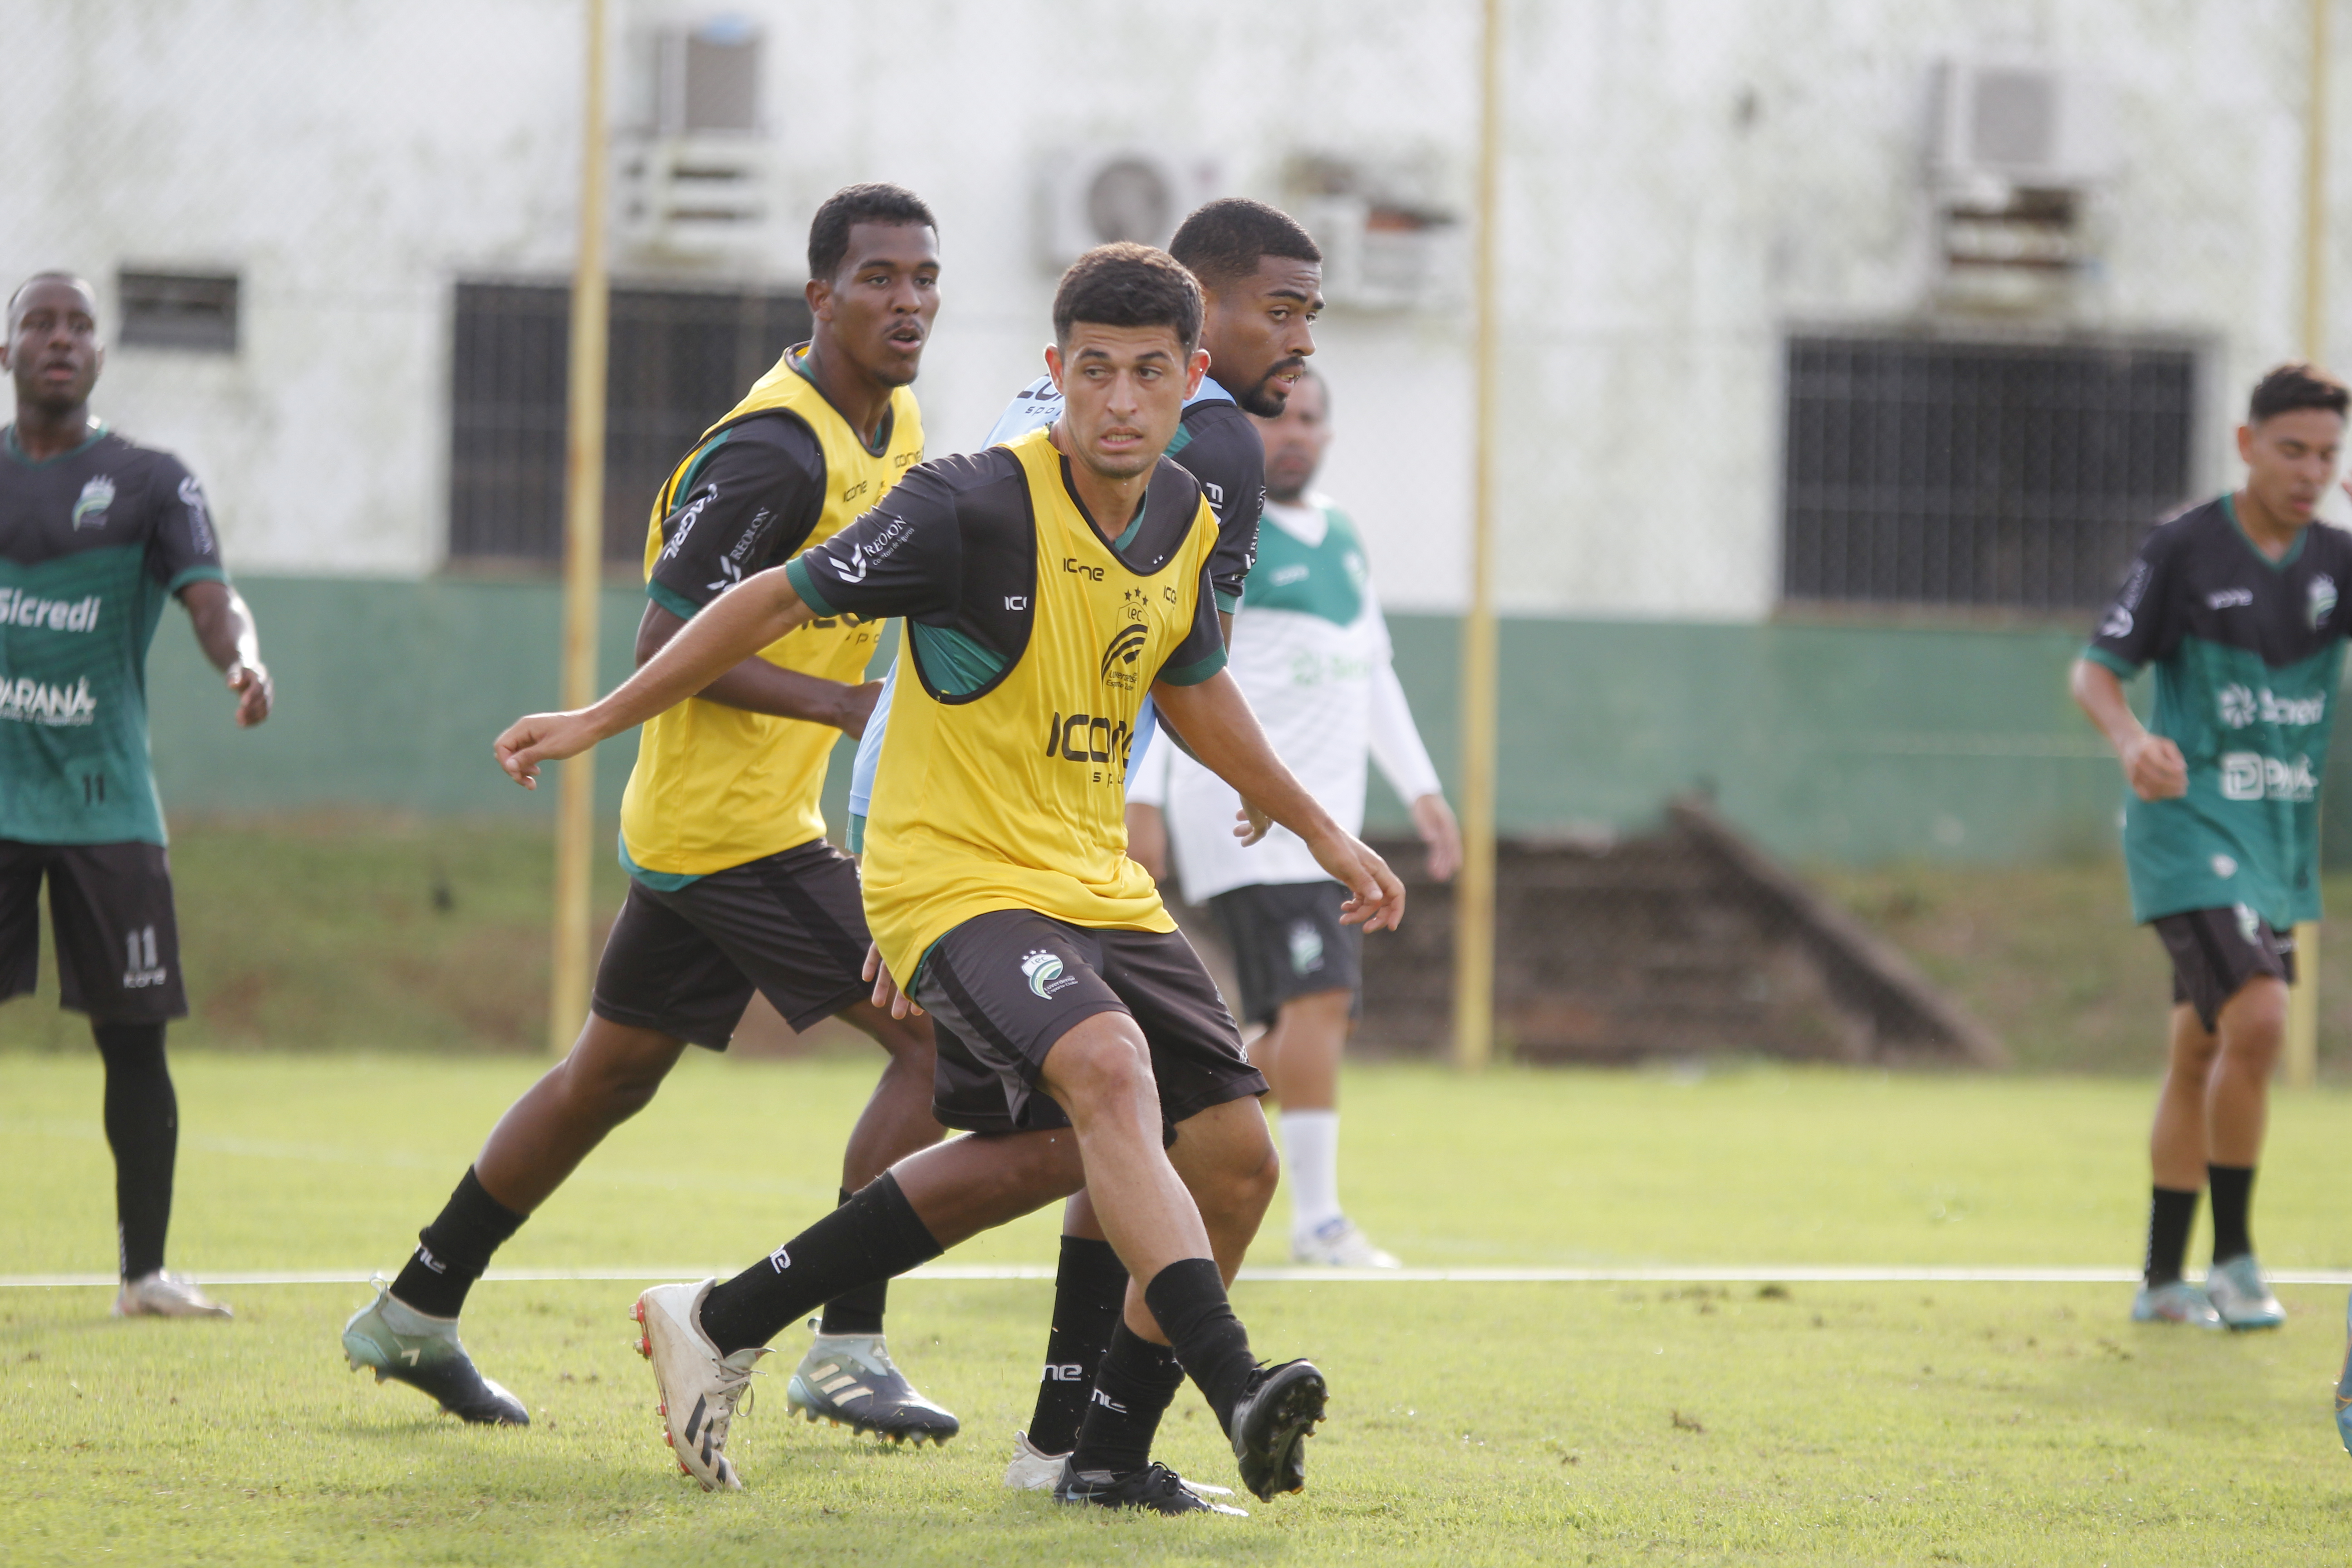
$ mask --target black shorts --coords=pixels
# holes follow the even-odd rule
[[[1242,886],[1213,896],[1208,900],[1233,950],[1245,1021],[1270,1025],[1284,1004],[1298,996],[1341,989],[1352,994],[1351,1015],[1360,1008],[1362,976],[1362,929],[1339,923],[1348,891],[1336,881],[1320,882]]]
[[[53,934],[57,947],[61,1005],[105,1023],[159,1024],[187,1016],[167,850],[140,841],[89,845],[46,845],[0,840],[0,1000],[31,993],[37,988],[39,956],[38,898],[43,878],[47,877]]]
[[[946,1127],[978,1132],[1027,1131],[1070,1125],[1066,1113],[1036,1086],[1043,1061],[1053,1046],[1086,1017],[1110,1011],[1133,1016],[1149,1045],[1167,1129],[1218,1104],[1267,1092],[1266,1080],[1247,1060],[1237,1028],[1208,973],[1182,934],[1081,928],[1025,910],[983,913],[954,928],[929,949],[916,982],[915,999],[936,1018],[935,1117]]]
[[[675,891],[661,891],[634,879],[600,961],[592,1005],[597,1016],[715,1049],[725,1050],[755,988],[763,994],[797,1032],[870,994],[861,974],[869,941],[856,865],[820,838],[761,859],[704,876]]]
[[[2281,933],[2242,906],[2200,910],[2162,916],[2151,922],[2172,961],[2174,1003],[2192,1005],[2206,1030],[2213,1031],[2222,1006],[2254,976],[2270,975],[2290,984],[2295,980],[2294,942],[2292,928]]]

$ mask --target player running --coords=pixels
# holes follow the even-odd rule
[[[1349,890],[1330,879],[1297,837],[1277,827],[1255,847],[1243,847],[1232,830],[1241,801],[1223,781],[1161,740],[1139,763],[1129,797],[1129,852],[1160,880],[1171,845],[1187,900],[1213,910],[1236,958],[1244,1020],[1266,1026],[1250,1052],[1276,1098],[1292,1216],[1292,1258],[1300,1264],[1392,1269],[1399,1260],[1373,1245],[1344,1213],[1338,1195],[1337,1068],[1361,1000],[1361,931],[1339,918]],[[1389,637],[1353,522],[1328,498],[1307,491],[1330,440],[1328,390],[1311,370],[1300,376],[1279,416],[1254,416],[1264,438],[1269,494],[1255,570],[1232,632],[1232,672],[1276,752],[1345,829],[1361,831],[1368,752],[1411,809],[1436,879],[1449,879],[1461,860],[1459,832],[1391,665]]]
[[[1265,491],[1265,451],[1253,417],[1278,414],[1315,346],[1311,327],[1321,308],[1319,249],[1303,226],[1276,208],[1244,198],[1220,198],[1188,215],[1171,242],[1171,254],[1192,274],[1205,295],[1201,345],[1210,356],[1210,372],[1189,398],[1166,451],[1200,482],[1219,525],[1210,576],[1223,636],[1227,637],[1255,555]],[[1127,1273],[1082,1194],[1066,1212],[1048,1345],[1030,1423],[1016,1435],[1004,1482],[1016,1489],[1050,1490],[1056,1485],[1090,1400],[1095,1369],[1109,1343],[1127,1291]],[[1063,413],[1063,396],[1050,375],[1034,381],[1014,396],[988,438],[992,446],[1052,425]],[[887,687],[883,707],[860,743],[851,789],[852,846],[856,847],[887,721]],[[1152,728],[1153,707],[1148,697],[1139,716],[1131,752],[1140,753]]]
[[[1385,927],[1402,918],[1404,891],[1380,859],[1331,820],[1272,754],[1229,674],[1207,579],[1217,529],[1196,480],[1162,454],[1203,371],[1198,285],[1164,253],[1123,244],[1092,251],[1064,275],[1048,361],[1067,405],[1052,429],[917,469],[881,510],[723,600],[621,688],[588,710],[522,719],[499,742],[509,771],[529,783],[541,759],[571,756],[688,693],[751,647],[826,614],[907,617],[911,679],[898,683],[868,825],[865,897],[881,961],[940,1020],[937,1103],[948,1122],[993,1128],[912,1157],[736,1279],[656,1287],[637,1306],[679,1462],[708,1488],[740,1485],[723,1449],[730,1419],[767,1341],[820,1290],[901,1273],[971,1234],[1085,1185],[1134,1282],[1058,1494],[1068,1500],[1185,1512],[1213,1507],[1148,1459],[1152,1434],[1184,1374],[1200,1385],[1234,1445],[1244,1482],[1261,1499],[1303,1486],[1303,1442],[1324,1411],[1325,1380],[1309,1363],[1259,1367],[1225,1292],[1271,1194],[1276,1163],[1255,1098],[1265,1090],[1213,985],[1124,847],[1122,765],[1147,688],[1202,760],[1311,845],[1330,874],[1358,890],[1349,919]]]
[[[861,972],[868,939],[854,865],[827,843],[818,803],[828,755],[840,732],[859,733],[878,689],[862,680],[876,638],[872,625],[829,615],[751,649],[646,724],[622,808],[621,855],[631,886],[601,961],[589,1019],[572,1052],[507,1112],[396,1279],[348,1322],[341,1340],[351,1363],[415,1385],[468,1422],[528,1425],[523,1404],[477,1371],[457,1338],[457,1316],[493,1254],[613,1129],[645,1107],[688,1044],[723,1051],[755,987],[796,1031],[835,1016],[871,1035],[891,1058],[844,1152],[843,1197],[942,1131],[928,1108],[934,1053],[927,1020],[892,1017],[871,1003]],[[740,580],[833,537],[920,461],[924,438],[912,384],[939,304],[936,222],[921,200],[896,185],[861,184],[838,191],[817,210],[808,239],[813,340],[793,349],[678,464],[654,505],[645,556],[648,599],[635,645],[642,664]],[[898,1439],[944,1441],[959,1430],[955,1417],[918,1394],[889,1362],[883,1333],[884,1286],[827,1300],[816,1340],[786,1391],[796,1408]]]
[[[2284,1315],[2255,1258],[2248,1214],[2294,964],[2293,925],[2319,918],[2317,805],[2343,652],[2339,584],[2352,583],[2352,535],[2315,520],[2319,501],[2337,468],[2350,395],[2338,380],[2306,363],[2275,368],[2254,389],[2236,440],[2249,472],[2240,489],[2182,512],[2154,529],[2071,677],[2074,696],[2115,747],[2127,780],[2123,840],[2136,920],[2154,925],[2174,968],[2169,1056],[2150,1140],[2153,1184],[2144,1282],[2133,1304],[2133,1320],[2243,1330],[2278,1326]],[[2210,1187],[2213,1260],[2203,1289],[2181,1279],[2184,1256],[2200,1187]],[[2153,727],[2144,727],[2126,703],[2121,683],[2152,662],[2157,668]]]
[[[56,272],[35,275],[8,300],[0,361],[15,382],[15,421],[0,433],[0,998],[30,994],[37,984],[40,888],[47,878],[62,1006],[87,1014],[105,1068],[104,1130],[115,1161],[121,1283],[113,1314],[228,1318],[231,1310],[163,1268],[176,1157],[177,1105],[165,1056],[166,1023],[187,1015],[163,821],[149,755],[145,660],[167,598],[177,597],[189,612],[203,653],[225,674],[240,727],[266,721],[273,698],[252,615],[227,580],[201,486],[177,458],[110,433],[88,407],[105,359],[95,290],[79,277]]]

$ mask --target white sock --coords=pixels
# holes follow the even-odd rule
[[[1339,1114],[1335,1110],[1282,1110],[1277,1114],[1284,1150],[1285,1174],[1291,1191],[1294,1236],[1305,1237],[1342,1214],[1337,1193],[1337,1160]]]

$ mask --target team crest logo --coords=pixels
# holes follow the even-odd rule
[[[100,474],[87,481],[71,510],[71,525],[77,531],[85,526],[103,526],[107,512],[116,496],[116,487],[110,478]]]
[[[2237,928],[2242,939],[2251,945],[2258,943],[2259,916],[2247,903],[2236,903],[2233,910]]]
[[[1020,963],[1032,992],[1044,999],[1051,1000],[1055,992],[1076,983],[1076,977],[1067,975],[1061,957],[1045,950],[1035,950],[1025,955]]]
[[[2307,589],[2307,611],[2309,625],[2315,631],[2325,625],[2337,604],[2337,591],[2332,577],[2324,573],[2313,576]]]
[[[1146,624],[1130,620],[1123,625],[1109,639],[1101,661],[1101,679],[1104,684],[1122,689],[1133,689],[1139,682],[1136,675],[1129,668],[1138,662],[1149,640],[1150,631]]]
[[[2224,724],[2233,729],[2242,728],[2253,721],[2257,712],[2255,694],[2243,684],[2233,684],[2221,688],[2217,696],[2220,717]]]
[[[1291,926],[1287,938],[1290,960],[1295,973],[1303,975],[1314,973],[1322,967],[1325,950],[1321,935],[1312,921],[1301,919]]]

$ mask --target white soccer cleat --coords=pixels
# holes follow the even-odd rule
[[[230,1308],[211,1299],[194,1283],[160,1269],[122,1284],[110,1311],[116,1317],[145,1316],[229,1319],[234,1316]]]
[[[1401,1268],[1401,1259],[1370,1243],[1352,1221],[1340,1215],[1309,1232],[1294,1235],[1293,1261],[1302,1266],[1381,1269]]]
[[[1064,1474],[1069,1454],[1045,1454],[1022,1431],[1015,1434],[1015,1453],[1005,1472],[1004,1486],[1010,1489],[1055,1493]],[[1233,1489],[1179,1477],[1178,1482],[1199,1498],[1212,1499],[1234,1496]]]
[[[765,1347],[748,1347],[722,1357],[698,1323],[698,1308],[717,1280],[657,1286],[642,1293],[630,1315],[644,1327],[637,1350],[651,1362],[659,1396],[657,1411],[665,1419],[665,1436],[681,1468],[708,1490],[741,1490],[741,1483],[723,1450],[735,1406],[750,1387],[757,1361],[770,1352]]]

